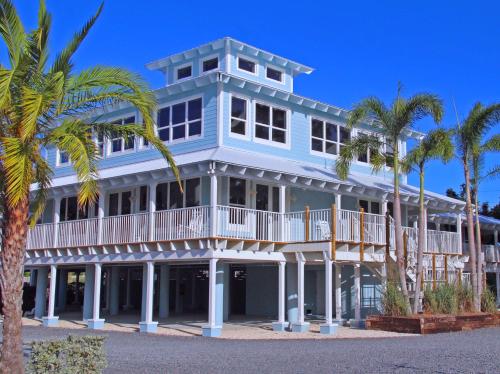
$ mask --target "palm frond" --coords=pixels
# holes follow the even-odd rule
[[[6,45],[10,60],[11,68],[16,66],[25,47],[26,37],[25,31],[16,9],[10,0],[0,0],[0,33]]]
[[[383,144],[378,137],[371,135],[361,134],[356,137],[354,137],[345,143],[340,152],[340,157],[336,160],[335,168],[337,175],[342,179],[347,179],[349,170],[352,163],[355,160],[361,155],[367,153],[369,149],[373,155],[370,159],[372,170],[379,171],[385,164],[385,157],[381,157],[382,153],[379,151]]]
[[[30,144],[24,142],[18,138],[2,138],[0,141],[3,152],[0,156],[5,174],[6,184],[5,192],[8,203],[13,206],[25,199],[29,192],[30,186],[33,181],[32,154],[32,150]]]
[[[48,163],[40,154],[38,151],[34,153],[33,161],[35,173],[34,180],[37,184],[37,188],[34,199],[32,204],[33,212],[29,222],[31,226],[35,225],[39,218],[44,212],[48,195],[48,189],[50,189],[53,172]]]
[[[388,114],[387,109],[384,103],[379,99],[375,97],[370,97],[363,100],[359,103],[355,105],[353,109],[350,113],[347,123],[347,127],[350,129],[357,126],[360,122],[372,119],[381,123],[383,127],[387,127],[390,123],[390,117]]]

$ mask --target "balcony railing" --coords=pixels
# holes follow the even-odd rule
[[[150,242],[207,238],[212,236],[223,238],[287,243],[292,242],[330,241],[386,245],[386,216],[333,208],[327,209],[282,213],[262,211],[237,207],[217,206],[213,209],[209,206],[187,208],[107,217],[37,225],[29,231],[27,249],[41,249],[128,244]],[[458,233],[428,231],[428,251],[438,253],[460,253],[461,249],[458,243]],[[405,228],[409,248],[416,248],[417,239],[417,229]],[[393,223],[389,225],[391,246],[394,247]],[[214,213],[216,220],[211,220]]]

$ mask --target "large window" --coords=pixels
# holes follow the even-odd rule
[[[157,115],[157,123],[158,137],[163,141],[171,141],[184,139],[188,139],[192,137],[200,136],[202,131],[202,98],[198,98],[185,102],[179,103],[159,109]]]
[[[247,100],[233,96],[231,102],[231,133],[237,134],[245,136],[247,131]]]
[[[229,180],[229,205],[239,207],[246,207],[246,180],[239,178],[232,178],[232,176]]]
[[[124,151],[133,150],[135,147],[135,136],[133,135],[124,138],[120,136],[116,133],[112,133],[111,138],[111,153],[124,152]],[[135,116],[131,116],[114,122],[115,124],[122,125],[131,124],[135,123]]]
[[[285,144],[287,141],[287,112],[282,109],[272,107],[264,104],[256,103],[255,108],[255,137],[258,138]]]
[[[200,178],[190,179],[181,181],[185,193],[183,194],[177,181],[158,184],[156,192],[156,209],[159,210],[175,209],[199,206],[201,197],[201,185]]]
[[[78,208],[77,196],[68,197],[62,198],[60,203],[59,218],[61,222],[88,218],[89,210],[87,204],[83,207]]]
[[[311,150],[314,151],[334,155],[338,155],[343,146],[350,138],[350,132],[345,128],[336,124],[314,118],[311,119]]]

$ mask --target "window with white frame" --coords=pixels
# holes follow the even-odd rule
[[[370,148],[368,148],[365,152],[358,154],[358,162],[367,163],[371,163],[371,159],[373,155],[377,153],[377,150]],[[373,137],[376,135],[374,134],[370,134],[358,131],[357,132],[357,137]]]
[[[238,69],[254,74],[256,74],[256,72],[257,66],[255,62],[248,59],[242,57],[238,57]]]
[[[280,70],[269,67],[267,67],[266,72],[266,76],[267,78],[275,81],[282,82],[283,80],[283,72]]]
[[[202,132],[202,98],[197,98],[184,102],[176,103],[176,104],[159,109],[157,115],[157,125],[158,137],[163,141],[168,141],[183,140],[200,136]]]
[[[179,67],[176,71],[176,79],[179,80],[185,79],[191,77],[192,75],[192,65],[187,65],[189,66]]]
[[[287,143],[287,114],[286,110],[259,103],[255,103],[255,137],[261,139],[268,140],[274,142],[285,144]]]
[[[247,133],[247,100],[237,97],[233,96],[231,100],[231,126],[230,130],[232,133],[245,136]]]
[[[218,57],[214,57],[204,60],[202,63],[202,72],[206,72],[217,69],[218,67]]]
[[[58,165],[61,166],[70,164],[70,161],[68,152],[62,150],[58,150]]]
[[[326,121],[321,120],[316,118],[312,118],[311,123],[311,150],[314,151],[334,155],[338,155],[344,145],[350,138],[350,132],[345,127]]]
[[[114,132],[111,134],[110,145],[110,153],[116,153],[120,152],[129,151],[135,149],[135,136],[133,135],[128,136],[125,138],[121,137],[118,133]],[[115,121],[114,124],[121,125],[131,124],[135,123],[135,116],[131,116]]]
[[[78,201],[77,196],[66,197],[61,199],[59,210],[59,219],[61,222],[89,218],[89,207],[87,203],[84,207],[78,207]]]
[[[157,184],[156,197],[156,209],[159,210],[175,209],[199,206],[201,201],[201,182],[200,178],[192,178],[194,179],[182,180],[181,182],[184,192],[183,194],[177,181],[163,183]]]

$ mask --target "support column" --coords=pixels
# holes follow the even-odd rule
[[[169,318],[169,288],[170,282],[170,265],[166,264],[160,264],[160,270],[159,301],[159,318]]]
[[[218,221],[217,212],[217,176],[214,171],[210,171],[213,173],[210,176],[210,233],[211,237],[217,237],[217,219]]]
[[[297,323],[299,319],[299,314],[298,303],[299,301],[297,291],[297,266],[290,265],[286,267],[286,301],[288,324],[289,328],[292,329],[292,325]]]
[[[335,202],[337,209],[342,209],[342,203],[341,205],[342,198],[341,200],[342,195],[340,194],[335,194]]]
[[[103,223],[103,219],[105,211],[105,193],[101,188],[99,192],[98,203],[98,244],[101,244],[102,242]]]
[[[111,275],[110,278],[110,300],[109,311],[111,316],[116,316],[119,312],[119,301],[120,279],[120,268],[117,266],[113,266],[110,270]]]
[[[281,239],[282,241],[286,241],[285,234],[285,228],[286,226],[284,220],[284,214],[286,211],[286,186],[284,185],[280,185],[279,188],[279,202],[280,224],[280,231]]]
[[[54,248],[57,248],[58,244],[58,236],[60,217],[60,212],[61,198],[59,197],[54,199],[54,210],[53,214],[54,232],[53,230],[54,235],[53,240],[53,244]]]
[[[35,312],[34,317],[37,319],[42,319],[45,313],[46,307],[46,295],[48,276],[48,267],[37,268],[37,275],[35,303]]]
[[[155,237],[155,222],[156,202],[156,196],[157,182],[152,182],[149,186],[149,236],[148,236],[150,241],[153,241]]]
[[[101,284],[101,280],[102,264],[97,263],[93,265],[94,269],[93,290],[92,315],[92,319],[88,320],[87,323],[88,328],[93,329],[104,329],[104,319],[100,319],[100,306]]]
[[[361,319],[361,270],[359,264],[354,264],[354,278],[355,300],[355,313],[354,320],[351,320],[351,327],[358,328],[363,328],[364,326],[363,322]]]
[[[223,281],[224,285],[223,290],[223,321],[228,321],[229,319],[229,312],[230,298],[230,265],[224,262],[223,267],[223,277],[224,277]]]
[[[278,321],[272,323],[273,331],[285,331],[286,327],[285,314],[285,285],[286,265],[286,261],[281,261],[283,262],[279,262],[278,273],[278,285],[279,289],[278,296]]]
[[[66,306],[67,298],[67,294],[68,274],[68,270],[66,269],[59,269],[58,284],[58,288],[57,307],[58,313],[60,313],[64,311]]]
[[[152,261],[148,261],[143,268],[143,279],[145,279],[144,286],[145,283],[145,288],[142,292],[146,294],[145,303],[144,320],[139,323],[140,327],[140,332],[151,333],[155,333],[157,329],[158,322],[153,322],[153,308],[154,286],[154,264]]]
[[[297,259],[297,288],[298,314],[297,322],[292,324],[292,332],[307,332],[309,329],[309,323],[305,322],[304,309],[304,296],[305,292],[304,288],[305,268],[305,260],[300,252]]]
[[[213,258],[209,260],[209,299],[208,324],[202,328],[202,335],[206,337],[219,337],[221,333],[223,321],[224,286],[224,267],[222,263],[216,259]]]
[[[333,305],[332,298],[333,290],[332,283],[333,279],[332,274],[332,262],[329,257],[325,257],[325,324],[320,326],[320,334],[333,334],[336,332],[338,325],[337,323],[333,323],[332,319],[333,311]]]
[[[341,274],[342,268],[341,264],[337,263],[335,265],[335,298],[336,314],[335,321],[338,325],[343,323],[342,314],[342,297],[341,282],[342,276]]]
[[[43,326],[48,327],[54,327],[58,325],[58,317],[54,316],[55,302],[56,293],[57,269],[56,265],[50,265],[50,279],[49,294],[49,298],[47,316],[42,318]]]
[[[93,298],[94,294],[94,278],[95,270],[93,265],[86,265],[85,270],[84,298],[83,303],[83,320],[86,321],[90,320],[92,317]]]

